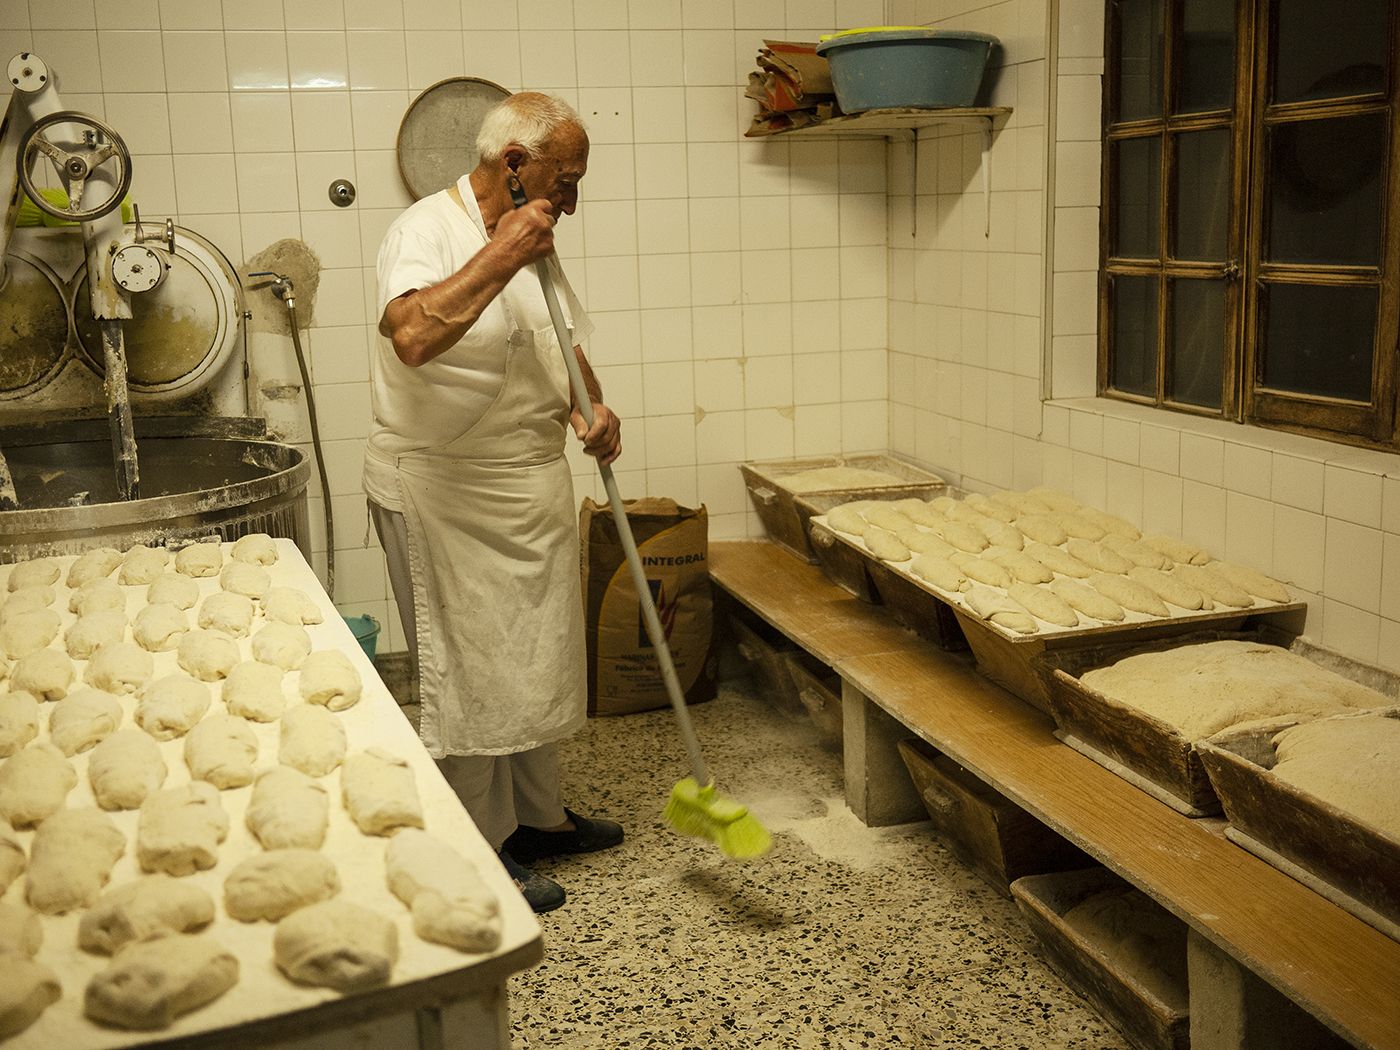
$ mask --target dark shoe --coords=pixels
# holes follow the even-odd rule
[[[546,857],[594,852],[616,846],[623,841],[624,833],[621,826],[611,821],[584,818],[566,808],[566,816],[576,827],[571,831],[544,831],[536,828],[521,826],[507,839],[503,848],[515,856],[527,861]]]
[[[503,849],[497,853],[500,861],[531,908],[537,914],[551,911],[563,905],[566,899],[566,892],[561,886],[549,879],[524,867]]]

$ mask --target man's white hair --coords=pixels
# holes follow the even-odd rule
[[[542,146],[558,128],[570,124],[585,128],[577,113],[568,103],[554,96],[536,92],[519,92],[508,97],[487,112],[477,135],[477,146],[480,159],[487,162],[498,160],[511,143],[520,145],[530,157],[537,157]]]

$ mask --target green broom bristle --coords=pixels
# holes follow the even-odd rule
[[[663,814],[664,821],[679,833],[710,839],[728,856],[738,859],[753,859],[766,853],[772,844],[770,835],[742,804],[718,796],[712,783],[701,787],[694,778],[687,777],[676,784]]]

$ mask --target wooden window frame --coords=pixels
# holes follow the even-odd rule
[[[1183,1],[1164,0],[1163,114],[1153,119],[1113,122],[1121,59],[1114,42],[1118,32],[1118,3],[1107,0],[1103,99],[1097,385],[1099,396],[1195,415],[1299,433],[1331,441],[1394,450],[1400,443],[1400,415],[1397,411],[1397,342],[1400,338],[1400,130],[1395,119],[1400,68],[1393,57],[1384,91],[1374,95],[1281,104],[1269,104],[1276,0],[1238,0],[1235,13],[1236,55],[1233,108],[1173,115],[1180,80]],[[1267,201],[1266,127],[1299,119],[1350,116],[1378,112],[1390,113],[1389,150],[1384,162],[1382,266],[1378,267],[1268,263],[1262,257]],[[1260,285],[1264,281],[1377,287],[1378,302],[1371,403],[1365,404],[1267,389],[1260,380]],[[1218,127],[1232,127],[1226,258],[1220,263],[1180,262],[1171,258],[1173,220],[1176,213],[1174,166],[1178,135]],[[1209,277],[1225,280],[1225,325],[1219,410],[1174,400],[1168,387],[1171,308],[1169,288],[1173,277]],[[1149,135],[1161,139],[1157,260],[1114,258],[1109,255],[1113,200],[1112,143]],[[1150,397],[1111,388],[1112,284],[1118,274],[1157,278],[1156,387]],[[1400,0],[1391,0],[1391,55],[1400,55]]]

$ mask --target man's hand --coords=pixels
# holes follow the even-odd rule
[[[546,199],[531,200],[519,208],[502,213],[491,233],[491,245],[497,250],[506,254],[517,269],[547,257],[554,249],[554,226],[556,221],[550,212],[550,204]]]
[[[611,464],[621,453],[620,420],[606,405],[595,401],[592,405],[594,417],[592,428],[586,426],[581,413],[575,408],[570,416],[576,436],[583,442],[584,451],[598,460],[601,465]]]

